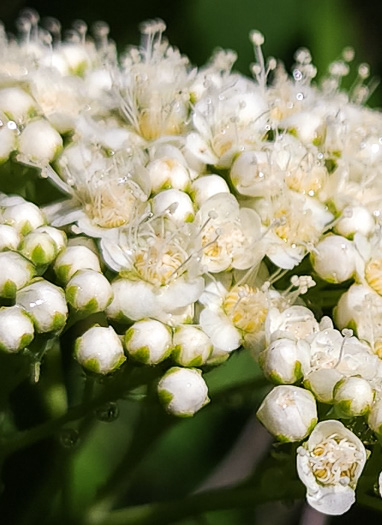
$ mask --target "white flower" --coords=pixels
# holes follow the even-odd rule
[[[1,350],[11,353],[18,352],[30,344],[34,337],[34,329],[32,321],[24,309],[17,306],[13,306],[11,307],[4,307],[0,309],[0,346]]]
[[[62,289],[55,285],[41,278],[26,286],[17,292],[16,297],[16,304],[23,307],[27,312],[31,318],[35,326],[36,331],[40,333],[53,332],[59,332],[64,326],[66,322],[68,311],[64,293]]]
[[[205,364],[212,352],[213,347],[210,338],[203,331],[200,327],[188,325],[180,325],[175,328],[173,338],[173,348],[172,357],[179,365],[187,367],[196,367]]]
[[[144,319],[134,323],[126,332],[124,339],[126,350],[135,360],[151,365],[157,364],[169,357],[172,349],[172,333],[170,328],[164,324],[154,319]]]
[[[299,387],[288,385],[281,385],[273,388],[263,401],[257,412],[257,417],[270,433],[272,433],[279,441],[286,442],[290,442],[301,441],[310,433],[317,422],[317,412],[316,403],[313,395],[308,391]]]
[[[26,162],[31,161],[41,165],[51,162],[59,153],[63,146],[63,141],[59,133],[53,128],[49,122],[43,119],[40,119],[29,122],[21,133],[18,139],[18,149],[21,161],[25,160]]]
[[[108,374],[114,371],[120,367],[126,359],[123,350],[123,346],[119,337],[112,327],[103,327],[96,325],[86,331],[83,335],[76,339],[75,344],[75,356],[78,362],[86,369],[97,374]]]
[[[209,402],[207,386],[203,378],[200,370],[193,368],[189,368],[171,367],[161,379],[158,384],[158,394],[161,402],[170,414],[180,417],[188,417],[192,416],[199,410]]]
[[[265,324],[266,338],[268,344],[277,338],[287,337],[299,340],[306,340],[313,334],[319,331],[319,324],[315,318],[313,312],[306,307],[301,305],[293,305],[281,311],[275,307],[271,308],[268,313]]]
[[[315,509],[325,514],[334,515],[340,515],[346,512],[356,500],[354,490],[367,458],[365,448],[361,441],[339,421],[329,420],[318,423],[308,440],[297,452],[297,470],[300,478],[307,488],[307,501]]]
[[[65,289],[65,293],[67,301],[74,309],[87,312],[88,313],[101,312],[105,310],[112,300],[112,288],[106,277],[100,272],[90,269],[81,269],[74,274],[68,282]]]

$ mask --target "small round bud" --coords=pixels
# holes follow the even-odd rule
[[[14,298],[16,294],[16,291],[28,284],[35,275],[35,268],[33,264],[17,252],[5,251],[0,253],[0,266],[1,270],[0,275],[0,296],[7,298]]]
[[[309,372],[304,379],[304,386],[312,392],[318,401],[329,404],[333,403],[334,389],[336,383],[344,376],[335,368],[322,368]]]
[[[63,147],[63,142],[59,133],[53,128],[49,122],[41,119],[30,122],[26,125],[19,137],[18,143],[19,141],[18,149],[20,154],[28,159],[36,162],[47,163],[51,162],[56,157]]]
[[[186,367],[195,367],[203,365],[209,358],[212,352],[213,346],[210,339],[204,331],[199,327],[188,325],[181,325],[176,328],[174,333],[173,340],[174,349],[172,355],[174,360],[179,364]]]
[[[361,416],[367,414],[373,402],[374,396],[374,392],[368,381],[360,377],[348,377],[342,379],[335,385],[334,392],[334,403],[343,415],[353,417]]]
[[[297,341],[286,338],[282,338],[274,341],[259,355],[259,363],[263,370],[265,376],[274,383],[281,384],[292,384],[301,379],[305,373],[309,370],[310,364],[310,345],[304,340]]]
[[[209,402],[207,385],[202,377],[200,370],[193,368],[188,368],[172,367],[166,373],[159,382],[158,387],[158,393],[160,401],[168,412],[173,415],[180,417],[188,417],[192,416],[199,410]]]
[[[275,387],[265,398],[257,412],[257,417],[269,432],[273,434],[280,442],[293,442],[300,441],[308,435],[317,423],[317,410],[314,396],[308,391],[302,388],[289,385],[281,385]]]
[[[371,407],[368,417],[367,421],[370,428],[372,430],[380,436],[382,436],[382,398],[375,400]]]
[[[13,226],[16,230],[24,235],[45,224],[46,222],[45,218],[39,207],[31,202],[22,200],[18,202],[5,207],[2,215],[4,223]]]
[[[93,270],[97,272],[101,272],[100,263],[96,254],[90,249],[85,246],[77,245],[73,246],[67,246],[58,256],[54,264],[54,270],[58,279],[65,285],[78,270],[89,269]]]
[[[23,121],[34,112],[36,104],[32,97],[22,89],[18,87],[8,87],[0,90],[0,112],[8,116],[8,118],[19,123]]]
[[[160,215],[167,212],[172,219],[181,223],[194,221],[194,211],[193,204],[188,194],[182,191],[174,189],[169,190],[165,190],[156,195],[153,199],[153,211],[155,214]]]
[[[69,281],[65,289],[67,302],[76,310],[85,311],[91,313],[100,312],[105,310],[112,300],[113,295],[111,286],[108,280],[102,273],[92,270],[78,270]]]
[[[34,337],[34,327],[30,318],[24,309],[17,306],[13,306],[11,307],[5,307],[0,309],[0,349],[6,352],[11,353],[18,352],[30,344]]]
[[[98,374],[108,374],[114,371],[120,367],[126,359],[124,355],[122,343],[119,337],[111,326],[107,327],[95,326],[88,330],[80,337],[76,339],[75,346],[75,356],[77,360],[85,369]]]
[[[221,176],[214,174],[209,175],[201,176],[194,180],[191,187],[191,194],[195,203],[200,207],[202,203],[209,199],[211,197],[218,193],[229,193],[229,188],[225,180]]]
[[[341,283],[353,276],[355,271],[356,253],[353,243],[344,237],[336,235],[329,235],[317,244],[314,251],[311,255],[312,265],[317,274],[323,279],[331,283]]]
[[[188,170],[180,161],[175,158],[167,157],[161,157],[163,158],[158,158],[150,162],[147,166],[148,173],[152,184],[152,191],[156,193],[171,188],[179,190],[186,190],[190,182],[190,178]]]
[[[20,252],[28,259],[32,261],[36,265],[47,265],[54,261],[57,254],[57,249],[56,244],[52,238],[46,233],[33,231],[26,235],[22,241],[19,248]]]
[[[0,165],[7,161],[10,155],[16,148],[16,143],[17,143],[16,139],[17,135],[14,129],[11,129],[7,126],[2,126],[0,129]]]
[[[36,331],[40,333],[51,332],[59,332],[64,326],[66,322],[68,311],[64,293],[62,289],[55,285],[43,279],[39,279],[17,292],[16,297],[16,303],[21,306],[27,311],[34,323]]]
[[[335,226],[335,231],[345,237],[352,238],[357,233],[367,236],[369,235],[375,226],[375,222],[371,214],[367,208],[363,206],[348,206],[343,211],[342,216]]]
[[[4,224],[0,224],[0,251],[8,250],[12,250],[16,251],[19,245],[21,240],[21,236],[17,230],[12,226]]]
[[[50,226],[41,226],[36,229],[35,228],[35,232],[39,232],[48,234],[54,242],[56,246],[57,252],[58,253],[62,251],[65,247],[67,243],[67,238],[65,232],[57,228]]]
[[[145,319],[135,323],[126,331],[125,340],[125,346],[128,353],[136,360],[146,364],[153,365],[160,363],[170,355],[172,347],[172,336],[171,329],[159,321],[152,319]]]

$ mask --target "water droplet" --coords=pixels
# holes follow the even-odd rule
[[[119,410],[118,405],[114,402],[109,402],[111,403],[107,403],[96,409],[95,414],[98,420],[104,422],[112,422],[116,420],[118,418],[119,414]]]
[[[65,428],[67,429],[63,429],[60,433],[59,439],[61,444],[64,448],[71,449],[75,447],[78,443],[79,439],[79,433],[76,429],[70,428]]]

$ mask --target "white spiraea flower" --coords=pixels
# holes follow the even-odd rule
[[[314,508],[320,512],[330,515],[340,515],[346,512],[355,501],[355,488],[364,466],[367,458],[365,447],[359,439],[339,421],[329,420],[318,423],[309,438],[297,452],[297,470],[300,478],[307,488],[307,501]]]
[[[187,367],[196,367],[201,366],[206,363],[210,356],[213,349],[211,341],[207,334],[198,326],[186,325],[180,325],[175,328],[173,338],[173,346],[172,357],[177,364]]]
[[[0,349],[9,353],[19,352],[30,344],[34,337],[34,327],[30,318],[24,309],[17,306],[10,307],[4,307],[0,309]]]
[[[24,308],[31,318],[34,324],[36,331],[40,333],[55,332],[60,332],[65,325],[68,313],[68,309],[66,303],[64,291],[59,287],[41,278],[19,290],[16,294],[16,304]]]
[[[315,398],[310,392],[302,388],[290,385],[280,385],[273,388],[270,393],[266,396],[257,412],[257,417],[269,432],[275,436],[280,442],[294,442],[303,440],[312,430],[317,422],[317,410]]]
[[[308,339],[311,335],[319,331],[319,324],[315,318],[313,312],[306,307],[301,305],[292,305],[283,310],[273,307],[268,312],[265,324],[266,336],[266,340],[268,344],[274,340],[279,338],[286,337],[302,340]]]
[[[122,342],[112,327],[104,327],[96,325],[86,331],[83,335],[76,339],[74,352],[77,360],[85,369],[91,372],[104,375],[112,372],[119,368],[126,359],[124,354]]]
[[[79,311],[83,311],[88,313],[101,312],[105,310],[112,300],[112,288],[106,277],[100,272],[90,269],[81,269],[74,274],[68,282],[65,288],[65,293],[68,303],[75,309]]]
[[[134,323],[126,332],[124,339],[126,350],[135,360],[150,365],[154,365],[159,363],[166,359],[170,355],[172,348],[172,333],[170,328],[164,324],[154,319],[144,319]]]
[[[0,296],[7,298],[14,298],[17,291],[29,283],[36,274],[35,266],[28,260],[19,253],[10,251],[5,251],[0,253],[0,265],[2,269],[0,276]]]
[[[202,376],[201,371],[195,368],[191,368],[171,367],[165,374],[158,383],[158,393],[160,401],[168,412],[173,415],[180,417],[189,417],[193,415],[209,402],[207,386]]]

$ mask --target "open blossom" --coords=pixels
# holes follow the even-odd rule
[[[300,478],[307,488],[307,501],[315,509],[325,514],[334,515],[340,515],[346,512],[351,507],[355,500],[355,488],[364,466],[367,458],[365,447],[359,439],[339,421],[329,420],[318,423],[309,438],[297,452],[297,470]]]

